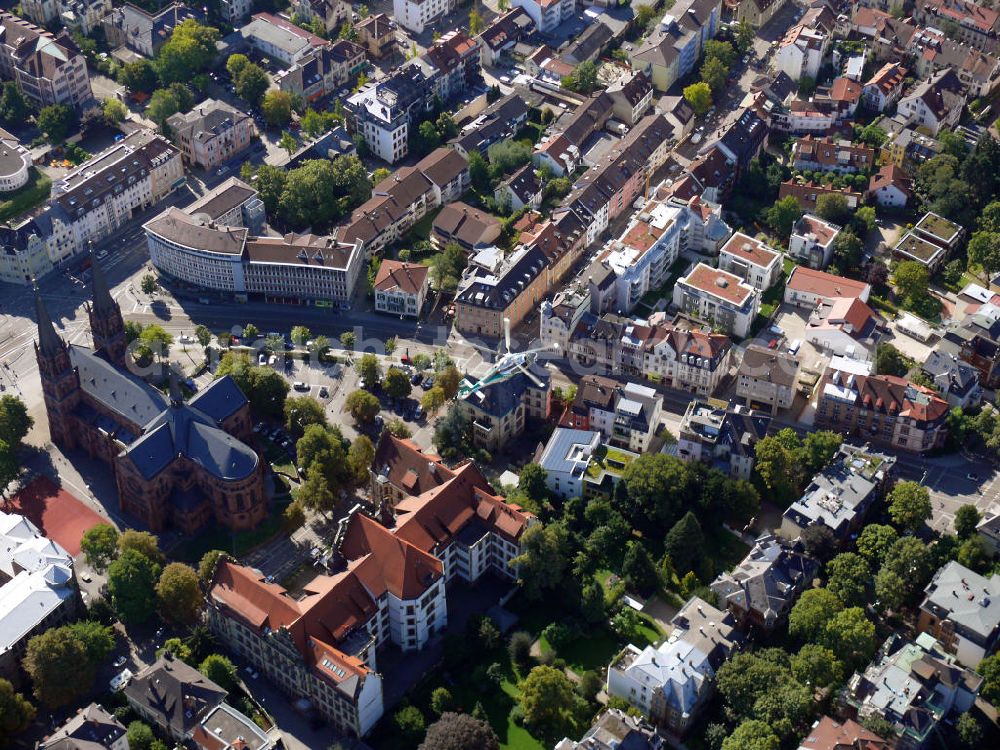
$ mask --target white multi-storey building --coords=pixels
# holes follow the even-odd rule
[[[529,15],[535,23],[538,30],[544,33],[552,31],[560,24],[572,17],[576,8],[576,0],[513,0],[513,6],[523,8]]]
[[[673,292],[673,303],[683,311],[700,318],[728,334],[743,337],[749,335],[751,326],[760,308],[760,294],[756,289],[746,283],[738,276],[698,262],[689,272],[675,284]]]
[[[395,21],[408,30],[418,34],[422,33],[431,24],[454,10],[457,6],[457,0],[393,0],[393,13]]]
[[[147,130],[137,130],[68,173],[53,184],[53,192],[47,208],[37,219],[50,225],[48,248],[51,262],[58,263],[86,249],[89,243],[98,241],[128,223],[136,212],[153,206],[184,182],[184,172],[180,152],[166,139]]]
[[[739,276],[756,289],[764,292],[777,282],[782,270],[781,254],[763,242],[738,231],[719,251],[719,268]]]

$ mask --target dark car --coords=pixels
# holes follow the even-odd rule
[[[419,372],[415,372],[412,376],[410,381],[412,385],[416,385],[420,383],[424,376]]]
[[[434,385],[434,380],[433,376],[429,376],[424,379],[421,385],[422,389],[426,391],[431,389]]]

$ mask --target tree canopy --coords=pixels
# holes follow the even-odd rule
[[[108,586],[112,607],[124,623],[142,623],[153,613],[156,604],[155,589],[160,573],[160,565],[149,558],[133,549],[127,549],[108,567]]]

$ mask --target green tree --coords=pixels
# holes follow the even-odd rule
[[[904,531],[915,531],[921,527],[925,521],[931,518],[932,512],[932,507],[928,490],[917,482],[909,481],[903,481],[897,483],[888,496],[889,508],[889,514],[895,525]]]
[[[982,727],[975,717],[970,713],[962,713],[958,718],[955,725],[957,734],[961,743],[967,748],[977,748],[982,747],[983,733]]]
[[[899,537],[895,529],[889,525],[879,524],[869,524],[862,529],[856,544],[858,552],[868,563],[871,569],[879,568],[884,562],[889,552]]]
[[[108,568],[108,586],[112,606],[122,621],[128,623],[142,623],[153,613],[155,605],[155,588],[160,572],[160,565],[134,549],[125,549],[120,555]]]
[[[546,470],[536,463],[528,463],[521,470],[519,475],[518,488],[528,497],[537,503],[541,502],[548,494],[547,479],[547,474]]]
[[[173,562],[167,565],[163,570],[156,585],[156,594],[161,614],[166,619],[177,623],[192,624],[196,621],[204,601],[199,586],[198,575],[191,567],[182,563]]]
[[[850,669],[863,669],[870,661],[876,651],[875,629],[873,624],[866,616],[862,607],[850,607],[834,613],[827,622],[819,639],[820,644],[837,653]]]
[[[724,92],[726,88],[729,71],[728,67],[718,58],[706,58],[705,62],[701,65],[700,74],[701,80],[709,86],[713,95],[718,96]]]
[[[838,267],[846,270],[860,267],[864,252],[864,243],[850,227],[846,227],[835,237],[833,249]],[[833,196],[820,196],[824,198]]]
[[[6,81],[0,88],[0,122],[8,126],[13,126],[24,122],[29,117],[31,110],[30,104],[18,88],[16,83],[12,81]]]
[[[693,512],[689,511],[670,529],[664,540],[664,547],[678,571],[686,572],[695,569],[704,552],[704,537],[700,524]]]
[[[933,562],[930,552],[924,543],[912,536],[898,538],[886,552],[884,561],[875,580],[875,593],[883,606],[895,609],[916,600],[929,580],[933,571]]]
[[[791,657],[791,670],[795,678],[804,685],[812,687],[827,687],[841,683],[846,677],[846,668],[833,651],[826,647],[818,644],[805,644],[799,652]]]
[[[756,34],[752,26],[748,21],[744,19],[737,24],[735,32],[736,46],[737,50],[742,54],[750,50],[753,44]]]
[[[1000,225],[993,224],[994,228],[988,231],[978,231],[972,234],[967,246],[967,256],[970,266],[977,266],[982,269],[987,279],[1000,269]],[[1000,203],[995,202],[989,205],[1000,207]]]
[[[164,556],[159,548],[157,537],[148,532],[131,529],[127,529],[118,536],[118,549],[120,554],[128,550],[133,550],[141,554],[159,564],[164,563]]]
[[[592,60],[585,60],[577,65],[571,78],[572,82],[571,88],[575,91],[587,95],[593,92],[597,86],[597,66]]]
[[[894,276],[895,285],[903,298],[909,301],[920,300],[928,294],[929,274],[925,266],[915,261],[902,261],[897,265]]]
[[[154,745],[156,742],[156,738],[151,728],[146,724],[138,719],[129,723],[126,733],[130,750],[154,750]]]
[[[372,394],[367,391],[358,389],[347,395],[345,402],[345,407],[349,412],[357,424],[369,424],[373,422],[381,407],[378,399]]]
[[[40,110],[36,118],[37,127],[46,134],[50,143],[55,144],[63,142],[75,123],[75,115],[72,109],[62,104],[55,104],[44,107]]]
[[[363,355],[355,363],[355,369],[358,375],[365,383],[368,388],[376,387],[382,382],[383,373],[380,361],[376,355],[368,353]]]
[[[510,173],[531,162],[532,148],[529,143],[521,141],[501,141],[490,146],[487,151],[490,164],[490,172],[492,177],[497,178]]]
[[[804,479],[804,467],[802,461],[802,444],[796,433],[789,428],[784,428],[775,435],[766,437],[758,442],[755,447],[756,460],[754,468],[766,488],[773,491],[781,498],[786,498],[797,493]]]
[[[802,215],[803,211],[798,202],[793,196],[787,196],[778,200],[766,211],[766,222],[781,239],[787,239],[790,235],[794,225]]]
[[[754,719],[748,719],[739,724],[730,736],[724,740],[721,746],[721,750],[778,750],[781,741],[768,724],[762,721]]]
[[[149,60],[141,59],[122,65],[117,74],[117,81],[131,92],[136,93],[142,92],[148,94],[154,91],[159,81],[155,68]]]
[[[544,524],[536,524],[523,531],[521,542],[521,553],[511,561],[511,565],[518,569],[518,581],[530,600],[540,600],[545,592],[557,589],[562,582],[568,565],[568,536],[564,527],[557,523]]]
[[[431,416],[435,415],[444,405],[447,400],[442,389],[436,385],[425,393],[421,399],[421,406],[424,412]]]
[[[128,110],[124,104],[118,99],[114,98],[109,98],[104,101],[102,108],[102,113],[106,123],[113,126],[119,124],[127,118],[128,114]]]
[[[248,63],[233,79],[238,96],[252,106],[259,106],[268,89],[270,82],[266,73],[261,67],[253,63]],[[287,120],[281,119],[273,122],[269,119],[269,123],[273,126],[284,124]]]
[[[273,88],[265,93],[260,104],[261,112],[269,126],[277,128],[285,125],[291,120],[292,102],[291,96],[286,92]]]
[[[689,102],[697,117],[703,117],[713,105],[712,92],[711,88],[708,83],[702,81],[688,85],[683,90],[683,98]]]
[[[989,558],[984,547],[982,542],[978,536],[973,536],[963,541],[959,547],[956,555],[956,559],[958,563],[972,570],[983,574],[989,566]]]
[[[81,550],[84,554],[87,563],[97,570],[104,570],[117,553],[119,535],[117,530],[112,525],[105,523],[100,523],[85,531],[81,539]]]
[[[368,436],[360,435],[351,444],[348,453],[348,463],[357,482],[362,484],[368,476],[368,472],[373,463],[375,452],[374,446]]]
[[[828,430],[820,430],[813,432],[809,432],[802,441],[802,460],[805,474],[812,475],[826,467],[832,460],[837,453],[843,441],[843,437],[839,434]]]
[[[199,563],[198,572],[198,577],[202,584],[208,585],[214,577],[215,572],[220,560],[228,558],[228,552],[216,549],[210,550],[203,555]]]
[[[211,342],[212,338],[211,332],[205,325],[197,325],[194,330],[195,337],[199,343],[203,348],[207,348]]]
[[[450,692],[444,687],[437,687],[431,694],[430,700],[432,711],[439,716],[452,709],[454,705],[454,700]]]
[[[425,733],[426,721],[419,709],[409,704],[398,710],[393,717],[393,722],[400,737],[407,745],[412,747]]]
[[[644,595],[649,595],[657,590],[659,582],[656,566],[646,548],[638,542],[633,541],[628,543],[622,565],[622,574],[628,586]]]
[[[633,522],[665,528],[675,522],[685,497],[689,495],[691,475],[687,465],[675,457],[662,454],[643,454],[627,466],[622,476],[628,501],[623,502],[622,510]]]
[[[325,426],[327,421],[324,407],[320,402],[310,396],[288,397],[284,405],[285,427],[291,436],[296,439],[301,438],[307,426],[313,424]]]
[[[396,417],[389,420],[386,425],[386,430],[392,435],[397,438],[404,439],[412,437],[412,432],[407,424],[401,419]]]
[[[15,691],[12,684],[9,680],[0,678],[0,737],[9,738],[26,730],[34,720],[36,713],[34,706],[20,693]]]
[[[6,495],[6,488],[20,475],[21,467],[17,455],[11,446],[5,441],[0,438],[0,496]]]
[[[187,19],[176,26],[170,38],[161,47],[156,59],[155,66],[160,78],[165,84],[189,81],[197,74],[208,69],[217,54],[216,43],[219,39],[219,33],[217,29],[199,24],[195,19]]]
[[[576,700],[573,685],[562,671],[550,666],[537,666],[531,670],[521,686],[520,704],[527,724],[540,728],[549,733],[556,735],[572,724],[572,715],[576,705]]]
[[[591,624],[598,624],[604,622],[607,618],[603,589],[596,580],[592,580],[581,589],[581,601],[580,605],[581,613],[586,621]]]
[[[827,587],[840,601],[849,606],[862,606],[868,601],[867,594],[867,586],[871,578],[871,573],[868,563],[861,555],[851,552],[847,552],[836,555],[827,565]]]
[[[141,291],[145,294],[151,294],[158,289],[158,284],[156,276],[150,273],[148,273],[143,275],[140,281],[140,285]]]
[[[312,333],[309,328],[303,325],[299,325],[292,327],[290,334],[291,341],[295,344],[300,346],[304,345],[306,341],[312,339]]]
[[[314,463],[306,467],[305,479],[295,491],[295,501],[304,508],[311,509],[324,514],[331,512],[336,507],[336,497],[321,463]]]
[[[180,110],[179,104],[175,95],[167,89],[159,89],[153,92],[146,110],[145,115],[148,119],[156,123],[162,133],[167,131],[167,119]]]
[[[735,60],[736,54],[734,47],[730,42],[713,39],[708,39],[704,45],[704,56],[705,60],[717,60],[723,64],[726,68],[731,68]]]
[[[900,377],[906,376],[907,372],[916,364],[903,354],[894,346],[886,342],[880,342],[876,348],[876,356],[875,361],[877,374],[884,375],[892,375]]]
[[[471,183],[478,191],[484,193],[491,192],[491,182],[489,166],[485,158],[477,151],[471,151],[468,156],[470,176]]]
[[[956,533],[960,539],[965,539],[973,535],[981,519],[981,515],[975,505],[971,504],[964,504],[956,511],[954,521],[954,526]]]
[[[95,665],[91,663],[86,646],[81,640],[70,636],[64,628],[51,628],[29,639],[22,666],[31,679],[35,698],[52,710],[76,701],[90,690],[96,674]]]
[[[239,686],[236,668],[227,657],[217,654],[210,654],[199,664],[198,671],[228,692],[233,693]]]
[[[406,372],[396,367],[389,367],[385,374],[383,388],[387,396],[398,399],[402,399],[408,397],[412,390],[412,386]]]
[[[221,358],[215,374],[217,379],[226,376],[231,377],[250,402],[251,411],[258,417],[278,417],[283,415],[284,404],[290,388],[285,378],[270,367],[253,365],[245,353],[228,351]]]
[[[983,659],[980,663],[977,672],[983,679],[980,691],[980,696],[990,703],[996,705],[1000,704],[1000,654],[993,654]]]
[[[252,64],[250,59],[246,54],[237,53],[229,56],[226,63],[226,69],[234,83],[245,67]]]
[[[789,615],[789,635],[803,643],[816,642],[832,618],[843,609],[843,604],[830,590],[823,588],[813,588],[805,591],[793,607]]]

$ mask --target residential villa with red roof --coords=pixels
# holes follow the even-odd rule
[[[780,276],[782,268],[781,254],[762,241],[740,232],[736,232],[719,251],[719,268],[737,275],[757,290],[765,291],[775,284]]]
[[[799,750],[891,750],[893,744],[883,739],[874,733],[866,729],[860,724],[850,719],[845,719],[842,724],[827,716],[823,717],[814,723],[810,733],[799,746]]]
[[[536,518],[497,495],[472,461],[449,470],[436,457],[421,453],[411,442],[390,437],[381,440],[372,469],[372,484],[387,500],[380,509],[384,524],[354,508],[341,522],[335,538],[335,573],[319,574],[298,593],[268,582],[260,572],[225,559],[218,564],[208,595],[210,627],[219,639],[288,695],[306,699],[344,735],[364,737],[383,714],[382,677],[377,668],[377,649],[390,642],[404,651],[420,650],[448,625],[446,583],[456,577],[473,583],[488,571],[508,580],[517,578],[511,560],[521,552],[521,535]]]
[[[815,424],[818,429],[829,429],[879,445],[909,452],[924,453],[943,446],[947,433],[947,417],[951,407],[932,390],[896,376],[872,374],[872,364],[847,357],[833,356],[818,386],[819,392]]]
[[[838,297],[857,298],[866,303],[872,289],[867,283],[839,276],[822,271],[801,266],[797,266],[792,270],[785,287],[784,302],[812,309],[821,304],[832,304]]]
[[[795,224],[789,240],[788,255],[794,258],[800,263],[814,269],[824,269],[832,259],[834,243],[842,228],[817,216],[807,213],[802,216]]]
[[[421,264],[385,259],[381,262],[373,284],[375,296],[375,311],[416,317],[421,313],[429,286],[429,267]]]
[[[805,332],[806,339],[818,349],[831,354],[844,356],[865,357],[872,357],[879,338],[879,331],[884,328],[885,322],[864,302],[857,298],[841,297],[836,299],[830,304],[820,304],[810,314]]]

